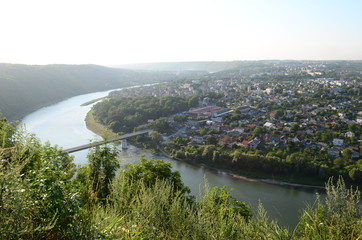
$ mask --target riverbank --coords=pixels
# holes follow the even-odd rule
[[[88,112],[86,116],[85,121],[87,129],[100,136],[104,138],[113,138],[117,136],[117,134],[112,131],[96,121],[93,114],[93,110],[92,110]]]
[[[231,172],[227,169],[221,169],[206,165],[207,164],[198,164],[186,161],[189,164],[200,167],[207,168],[210,170],[217,172],[221,172],[222,174],[226,174],[233,178],[242,180],[250,182],[256,182],[276,185],[280,186],[297,188],[301,189],[322,190],[322,192],[325,188],[321,186],[309,185],[297,183],[292,183],[271,179],[253,178],[244,176]],[[87,128],[91,131],[100,136],[104,136],[108,137],[117,135],[115,133],[96,121],[94,118],[92,110],[87,115],[85,120]],[[184,162],[183,160],[173,158],[164,151],[159,151],[166,157],[179,161]]]
[[[222,174],[227,175],[233,178],[238,179],[249,182],[270,184],[279,186],[286,187],[301,189],[307,189],[312,190],[325,191],[325,187],[321,186],[314,185],[310,185],[295,183],[281,181],[273,179],[253,178],[237,174],[228,169],[222,169],[203,164],[194,163],[186,161],[186,163],[196,166],[206,168],[215,172],[219,174]],[[174,158],[170,156],[166,153],[163,151],[161,151],[165,156],[172,159],[177,161],[184,162],[183,160]]]

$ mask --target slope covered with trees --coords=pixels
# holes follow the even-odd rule
[[[11,120],[20,119],[26,114],[39,108],[76,95],[105,90],[141,84],[165,81],[169,81],[180,77],[170,73],[144,72],[137,72],[129,70],[115,69],[94,65],[34,65],[0,64],[0,110],[5,116]]]

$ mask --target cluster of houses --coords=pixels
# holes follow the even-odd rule
[[[324,63],[281,63],[282,65],[272,66],[268,72],[259,71],[257,66],[245,71],[216,73],[203,78],[177,82],[172,82],[141,88],[127,89],[129,95],[176,96],[203,95],[211,92],[222,96],[217,101],[213,101],[208,98],[199,99],[200,107],[195,109],[191,109],[183,114],[188,116],[189,120],[183,124],[170,121],[176,129],[185,129],[177,132],[171,137],[181,136],[191,138],[190,144],[203,144],[207,136],[201,136],[197,133],[201,128],[214,130],[218,133],[213,135],[219,144],[230,146],[242,146],[253,150],[269,148],[284,148],[289,145],[295,145],[307,148],[325,149],[330,157],[339,157],[345,148],[351,149],[353,158],[360,158],[360,143],[354,140],[362,137],[352,131],[341,132],[338,137],[331,137],[327,140],[315,139],[315,134],[336,127],[344,125],[362,125],[362,105],[359,96],[362,85],[361,81],[339,78],[322,78],[322,72],[328,68]],[[301,79],[294,81],[268,81],[268,77],[275,75],[287,75],[295,73],[306,73],[311,79]],[[256,128],[262,128],[262,133],[256,136],[254,132]],[[350,97],[351,91],[356,97]],[[248,71],[251,74],[240,74]],[[282,113],[276,109],[283,109]]]
[[[252,150],[262,150],[279,148],[284,150],[291,143],[302,148],[313,148],[319,150],[325,150],[330,157],[335,158],[341,156],[342,151],[347,148],[351,150],[352,159],[360,159],[360,143],[348,140],[360,137],[351,131],[347,131],[341,135],[341,138],[332,138],[324,142],[320,140],[315,142],[313,136],[316,132],[322,132],[328,127],[334,124],[346,123],[351,124],[360,124],[355,120],[348,120],[345,115],[340,115],[338,119],[326,117],[316,119],[313,111],[319,109],[319,104],[306,104],[302,109],[298,109],[285,111],[284,119],[276,116],[275,111],[268,113],[249,105],[245,105],[234,108],[224,108],[213,105],[205,106],[187,111],[183,114],[187,115],[189,119],[183,126],[177,125],[178,128],[184,127],[184,131],[172,137],[179,136],[189,138],[191,145],[196,145],[205,144],[205,139],[211,135],[199,136],[200,129],[215,130],[215,134],[211,136],[215,137],[219,145],[224,145],[231,148],[237,146],[243,147]],[[284,120],[286,119],[292,119],[299,114],[303,114],[305,118],[298,119],[298,122]],[[257,127],[263,130],[259,133],[254,133]],[[230,122],[230,116],[238,116],[234,120]]]

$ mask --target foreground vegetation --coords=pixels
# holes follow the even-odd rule
[[[334,185],[331,179],[326,185],[327,197],[325,202],[319,200],[303,212],[296,228],[292,232],[268,219],[267,214],[260,204],[258,211],[252,213],[247,203],[239,201],[232,197],[226,187],[209,188],[206,184],[203,197],[196,201],[189,193],[188,187],[183,185],[180,174],[172,171],[170,163],[159,160],[142,158],[140,163],[126,166],[126,169],[120,169],[117,160],[117,148],[108,145],[95,148],[88,154],[89,164],[77,168],[72,162],[72,157],[64,153],[60,149],[49,144],[41,144],[38,139],[19,130],[5,119],[0,119],[0,150],[0,239],[362,239],[362,208],[359,204],[360,192],[346,189],[342,178]]]

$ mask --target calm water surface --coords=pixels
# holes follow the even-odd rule
[[[222,172],[218,172],[204,168],[198,167],[164,157],[154,156],[147,152],[129,145],[129,149],[121,152],[120,157],[122,164],[133,163],[137,162],[141,154],[145,154],[148,157],[153,157],[165,160],[171,162],[174,170],[178,170],[181,174],[185,185],[189,186],[193,195],[198,196],[204,184],[204,179],[207,179],[208,184],[212,187],[217,185],[221,187],[226,185],[230,188],[234,189],[232,193],[239,200],[249,202],[255,210],[260,201],[266,209],[271,219],[277,219],[279,223],[290,228],[294,228],[298,220],[301,210],[306,207],[307,203],[312,204],[315,200],[316,196],[315,192],[301,190],[262,183],[250,182],[233,178]],[[77,96],[34,112],[25,117],[23,121],[28,131],[36,134],[43,142],[49,141],[54,145],[59,145],[65,149],[89,143],[90,140],[94,140],[97,136],[86,128],[84,120],[87,113],[93,105],[85,106],[80,105],[91,100],[106,96],[111,91],[106,91]],[[87,150],[75,153],[75,164],[83,164],[87,163]]]

